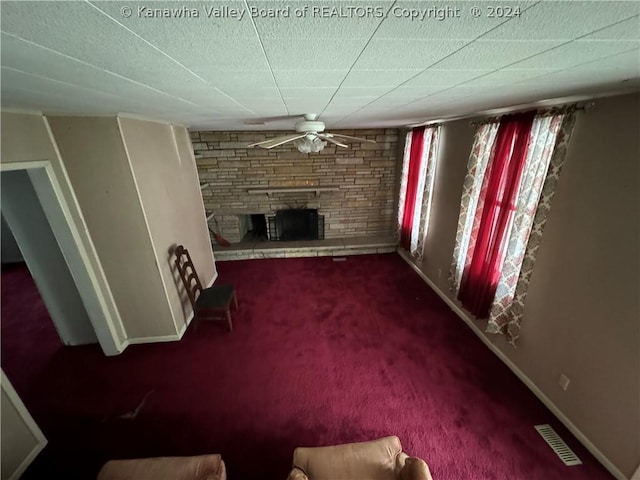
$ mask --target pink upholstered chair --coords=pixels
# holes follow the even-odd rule
[[[145,479],[162,480],[226,480],[226,472],[225,465],[219,454],[185,457],[164,457],[124,460],[112,460],[106,463],[98,474],[97,480],[141,480]]]
[[[397,436],[390,436],[371,441],[331,446],[306,448],[300,447],[295,449],[292,469],[287,480],[433,480],[426,462],[416,457],[410,457],[402,451],[401,443]]]

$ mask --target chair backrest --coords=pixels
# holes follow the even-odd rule
[[[188,250],[181,245],[178,245],[175,250],[174,253],[176,257],[175,262],[178,271],[180,275],[188,296],[193,308],[195,309],[196,300],[203,288],[193,264]]]
[[[309,480],[329,480],[333,479],[352,480],[362,479],[381,480],[396,480],[396,460],[403,450],[398,436],[388,436],[376,440],[338,445],[318,447],[299,447],[294,450],[293,461],[293,467],[300,469],[306,474]]]

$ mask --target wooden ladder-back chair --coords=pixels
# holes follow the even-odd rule
[[[226,285],[214,286],[207,288],[203,288],[192,261],[188,250],[181,245],[178,245],[173,253],[176,255],[175,263],[194,311],[194,321],[199,321],[201,317],[226,319],[228,325],[229,331],[233,331],[231,312],[232,306],[236,311],[238,308],[238,302],[235,289],[232,285]]]

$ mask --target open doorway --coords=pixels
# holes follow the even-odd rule
[[[81,345],[99,342],[84,303],[66,260],[30,177],[28,170],[15,170],[0,173],[1,189],[1,199],[0,208],[3,219],[3,225],[9,232],[2,232],[3,237],[6,233],[14,239],[33,279],[62,343],[66,345]],[[16,272],[15,280],[19,278],[24,282],[25,288],[34,288],[28,280]]]

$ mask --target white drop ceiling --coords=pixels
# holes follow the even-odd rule
[[[277,129],[293,125],[293,120],[249,126],[244,122],[263,117],[318,113],[329,128],[394,127],[562,97],[587,96],[640,88],[640,1],[529,1],[509,2],[461,1],[439,2],[352,0],[163,2],[150,0],[145,2],[77,1],[0,1],[1,51],[1,103],[3,108],[41,111],[48,114],[107,115],[122,113],[189,125],[194,129],[232,130],[251,129]],[[288,9],[289,18],[251,16],[254,9]],[[423,20],[401,17],[406,11],[427,15]],[[436,15],[435,7],[450,18],[427,18]],[[231,9],[243,14],[242,19],[230,17]],[[219,17],[208,17],[210,8],[218,9]],[[157,17],[165,7],[172,17]],[[181,9],[187,16],[175,18]]]

